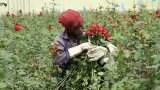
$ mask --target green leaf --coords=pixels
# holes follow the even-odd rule
[[[130,56],[130,52],[131,51],[127,50],[122,51],[124,52],[124,56],[127,58],[131,57]]]
[[[110,90],[110,89],[106,87],[102,87],[102,89],[100,90]]]
[[[54,77],[52,77],[51,80],[52,83],[57,83],[58,82],[56,78]]]
[[[160,55],[160,54],[156,54],[158,55],[154,55],[150,57],[154,58],[153,64],[156,64],[160,62],[160,57],[159,59]]]
[[[0,87],[1,89],[6,87],[7,85],[4,83],[0,83]]]
[[[123,81],[118,81],[117,83],[113,84],[111,90],[118,90],[118,88],[122,88],[123,86]]]
[[[154,69],[158,69],[159,66],[160,68],[160,64],[155,64],[157,65],[148,66],[145,68],[152,69],[150,68]]]
[[[134,23],[134,27],[138,27],[143,23],[145,22],[141,21],[136,21],[138,22]]]
[[[143,47],[143,45],[141,44],[139,44],[135,47],[138,49],[144,48]]]
[[[159,85],[157,86],[156,86],[154,90],[160,90],[160,85]]]
[[[98,76],[99,75],[101,76],[105,74],[102,72],[98,72]]]
[[[4,59],[5,60],[10,60],[10,59],[13,54],[13,53],[8,52],[10,51],[5,50],[1,50],[0,53],[0,58]]]
[[[25,70],[20,69],[22,70],[17,70],[20,75],[24,75],[27,74],[23,71]]]
[[[111,71],[113,71],[117,69],[117,67],[115,65],[107,64],[103,67],[106,68]]]
[[[105,40],[101,38],[100,40],[103,44],[105,41]]]
[[[138,58],[139,60],[140,54],[138,51],[134,51],[134,58],[137,62]]]
[[[0,70],[0,79],[3,79],[5,77],[4,72]]]
[[[150,34],[145,33],[145,35],[144,33],[145,39],[149,39],[150,38]]]

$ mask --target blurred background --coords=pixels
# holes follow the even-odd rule
[[[44,9],[50,11],[53,6],[56,11],[60,11],[60,12],[68,9],[70,9],[68,8],[82,11],[86,9],[86,10],[95,9],[99,7],[100,6],[102,6],[106,8],[108,7],[110,8],[114,7],[114,4],[111,3],[114,3],[118,5],[118,8],[117,8],[119,11],[124,10],[133,10],[133,5],[136,5],[136,9],[134,10],[138,10],[139,3],[145,5],[147,9],[152,10],[158,10],[156,9],[160,8],[160,0],[0,0],[0,3],[5,3],[8,5],[5,7],[0,7],[0,14],[8,12],[6,11],[12,12],[16,12],[20,10],[27,13],[30,12],[38,12],[43,10],[41,9]],[[106,3],[109,2],[110,2],[110,4]]]

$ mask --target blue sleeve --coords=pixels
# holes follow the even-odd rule
[[[67,48],[64,44],[62,40],[60,38],[56,38],[54,42],[54,43],[58,49],[56,54],[55,54],[53,58],[56,64],[60,66],[62,68],[66,68],[70,62],[69,59],[69,53]]]

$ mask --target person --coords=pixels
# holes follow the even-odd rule
[[[66,70],[72,63],[72,62],[71,58],[75,57],[80,54],[84,51],[91,49],[92,52],[94,47],[95,52],[97,50],[104,51],[99,53],[102,55],[97,58],[97,55],[99,55],[99,54],[95,54],[95,57],[91,55],[91,58],[93,58],[89,60],[94,61],[95,61],[102,57],[106,52],[106,48],[97,46],[93,46],[90,42],[80,43],[80,40],[83,35],[84,30],[83,21],[82,17],[80,15],[77,11],[70,9],[68,9],[68,10],[61,13],[60,14],[58,17],[58,18],[59,23],[61,23],[65,30],[56,36],[52,44],[54,49],[53,50],[54,54],[53,55],[53,59],[55,63],[55,66],[62,69],[61,71],[58,71],[58,77],[64,77],[65,75]],[[110,49],[114,49],[112,48],[110,47]],[[112,47],[114,46],[112,45],[111,45]]]
[[[101,54],[100,56],[96,56],[100,54],[98,54],[94,53],[95,57],[92,55],[90,60],[93,61],[95,61],[102,57],[106,54],[106,53],[108,49],[111,53],[114,52],[115,52],[116,47],[114,45],[110,44],[109,44],[107,48],[99,46],[94,46],[89,42],[81,43],[80,45],[80,40],[83,35],[84,29],[82,17],[80,15],[77,11],[70,9],[68,9],[68,10],[61,13],[60,14],[58,17],[59,24],[60,23],[61,23],[65,30],[62,33],[58,34],[54,40],[53,45],[55,46],[56,50],[53,59],[55,63],[59,67],[63,69],[66,69],[71,63],[70,59],[80,54],[84,51],[90,49],[92,49],[89,51],[96,51],[96,52]]]
[[[52,44],[52,50],[54,66],[57,68],[58,68],[56,74],[57,80],[59,77],[59,79],[64,77],[66,73],[67,68],[72,64],[72,58],[75,57],[91,47],[91,43],[90,42],[80,43],[80,40],[83,35],[84,29],[82,17],[80,15],[77,11],[70,9],[68,9],[68,10],[61,13],[60,14],[58,17],[58,20],[60,24],[64,27],[64,31],[57,35],[54,40]],[[62,86],[58,89],[60,90],[66,88]]]
[[[80,45],[80,40],[83,34],[84,30],[83,22],[82,18],[78,12],[74,10],[70,9],[68,9],[68,10],[61,13],[58,17],[59,24],[60,23],[61,23],[65,30],[56,36],[54,40],[53,44],[56,49],[55,53],[54,54],[53,59],[56,65],[64,71],[62,72],[61,72],[60,76],[62,77],[66,74],[64,73],[67,68],[71,63],[71,61],[70,59],[80,54],[84,51],[90,48],[91,47],[91,43],[90,42],[82,43]]]

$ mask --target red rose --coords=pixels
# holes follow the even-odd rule
[[[104,37],[106,39],[110,39],[111,38],[110,34],[105,34]]]
[[[93,27],[95,30],[99,30],[99,26],[100,27],[98,24],[94,24],[96,25],[93,25]]]
[[[15,18],[17,16],[15,14],[11,14],[12,18]]]
[[[92,24],[94,24],[94,22],[96,21],[92,20]]]
[[[42,16],[42,12],[39,12],[38,16]]]
[[[110,40],[111,35],[110,37],[109,30],[105,29],[104,26],[100,26],[97,24],[89,26],[89,29],[86,31],[87,35],[91,35],[98,34],[98,36],[97,38],[97,35],[95,35],[97,39],[99,36],[101,37],[101,36],[108,40],[109,38]]]
[[[89,31],[88,29],[86,33],[88,34],[86,35],[93,35],[94,33],[94,31],[89,29]]]
[[[48,24],[48,29],[51,29],[52,27],[52,25],[50,24]]]
[[[104,32],[104,38],[106,39],[110,39],[111,35],[110,37],[109,30],[105,29],[107,30],[104,30],[103,34]]]
[[[103,34],[105,29],[103,28],[105,27],[99,27],[99,34],[102,35]]]
[[[89,26],[89,30],[94,30],[94,27],[93,26]]]
[[[127,17],[128,16],[124,15],[123,18],[126,19]]]
[[[113,27],[117,26],[117,21],[114,21],[112,24],[112,26],[115,26]]]
[[[21,24],[20,23],[16,23],[14,26],[14,30],[17,31],[19,31],[21,28]]]
[[[9,10],[6,15],[7,16],[9,17],[10,15]]]
[[[160,10],[157,10],[156,13],[157,17],[160,17]]]
[[[105,35],[108,34],[109,30],[104,30],[104,32],[103,32]]]
[[[111,18],[107,18],[108,20],[109,23],[111,20]]]

